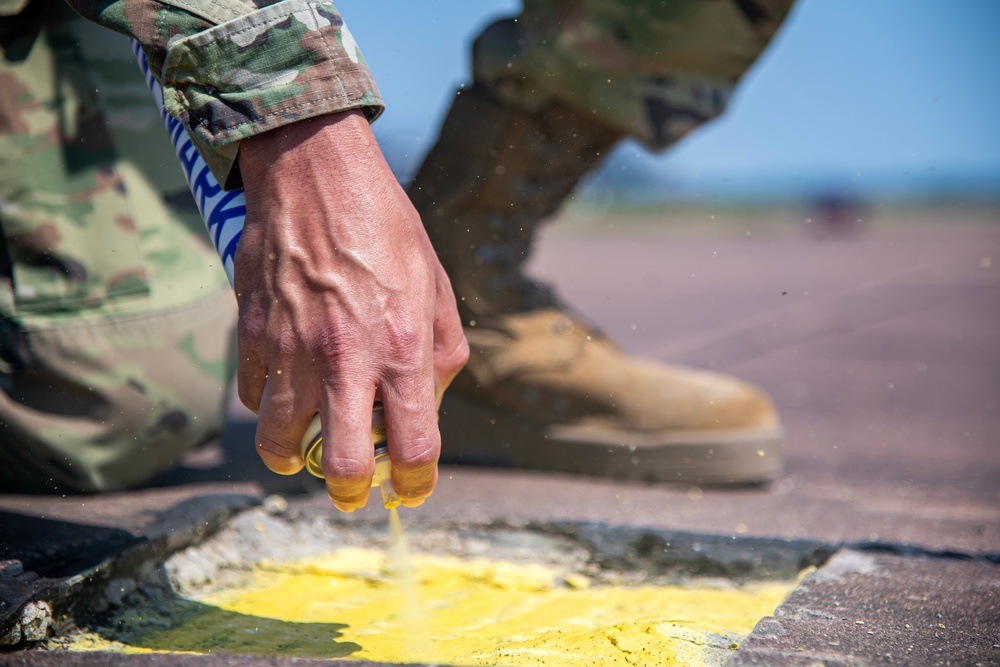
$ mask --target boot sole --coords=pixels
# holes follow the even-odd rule
[[[444,400],[439,414],[442,439],[442,463],[524,468],[642,481],[716,485],[729,484],[761,484],[772,480],[781,474],[783,433],[780,427],[693,433],[641,433],[582,427],[539,424],[450,393]]]

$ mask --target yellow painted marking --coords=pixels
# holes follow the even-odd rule
[[[740,587],[612,586],[593,584],[581,573],[566,574],[546,565],[416,554],[410,557],[413,585],[409,592],[400,585],[390,554],[370,549],[348,548],[301,563],[265,563],[254,570],[245,586],[203,596],[197,601],[177,599],[176,626],[143,628],[140,618],[120,650],[247,654],[447,664],[569,667],[579,665],[697,665],[742,641],[761,617],[771,614],[792,589],[795,582],[755,583]],[[109,647],[91,634],[73,647],[79,650]]]

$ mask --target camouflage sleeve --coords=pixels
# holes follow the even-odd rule
[[[216,178],[228,188],[240,186],[239,173],[234,167],[240,140],[308,117],[361,108],[372,122],[385,108],[365,59],[332,1],[286,0],[272,4],[264,0],[66,0],[83,16],[139,40],[163,88],[165,108],[185,125]]]

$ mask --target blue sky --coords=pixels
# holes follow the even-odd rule
[[[689,136],[662,155],[651,155],[634,145],[622,145],[617,163],[631,164],[691,192],[772,184],[777,188],[815,179],[856,185],[859,189],[954,186],[967,182],[1000,192],[1000,49],[1000,2],[989,0],[801,0],[778,36],[741,82],[726,115]],[[499,0],[378,1],[341,0],[338,4],[371,65],[389,108],[374,127],[387,149],[415,161],[434,136],[455,88],[468,78],[468,44],[493,16],[516,13],[519,3]]]

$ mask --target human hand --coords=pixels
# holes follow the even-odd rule
[[[384,408],[393,484],[405,506],[419,505],[435,487],[440,444],[435,412],[443,392],[467,360],[468,352],[451,287],[412,205],[390,171],[364,116],[357,110],[306,119],[242,141],[239,158],[247,201],[246,221],[235,260],[235,286],[240,312],[238,334],[238,390],[241,401],[258,415],[256,448],[266,466],[279,474],[293,474],[304,466],[298,446],[315,412],[320,414],[324,435],[323,468],[328,493],[338,508],[348,512],[363,506],[368,498],[374,466],[371,426],[373,401],[380,400]]]

